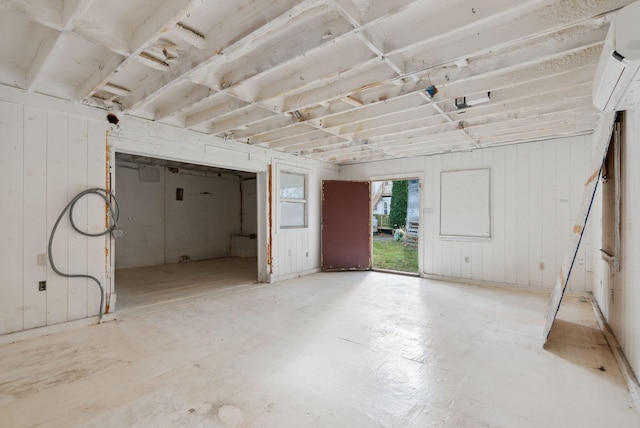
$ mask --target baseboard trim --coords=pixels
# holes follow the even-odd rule
[[[589,293],[593,311],[600,328],[601,329],[621,371],[631,395],[634,403],[638,412],[640,412],[640,384],[629,363],[613,332],[605,318],[593,294]]]
[[[305,276],[321,272],[321,268],[314,268],[308,270],[297,272],[292,273],[279,276],[272,277],[272,283]]]
[[[436,275],[422,272],[420,275],[422,278],[439,281],[442,281],[485,287],[509,289],[532,292],[535,293],[549,295],[551,294],[552,289],[548,289],[537,287],[518,285],[520,284],[503,283],[488,281],[465,278]],[[584,295],[584,293],[573,293],[577,296]],[[570,295],[573,294],[569,292],[566,294]]]
[[[66,322],[52,325],[39,327],[27,330],[7,334],[0,336],[0,345],[8,344],[57,333],[73,330],[88,326],[115,320],[116,318],[116,312],[103,315],[101,323],[99,317],[97,316]]]

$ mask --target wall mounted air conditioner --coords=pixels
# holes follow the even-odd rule
[[[612,21],[595,74],[593,85],[593,105],[601,111],[616,111],[629,109],[637,105],[640,100],[640,1],[636,1],[618,11]]]

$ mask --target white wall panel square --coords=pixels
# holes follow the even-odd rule
[[[0,134],[2,141],[0,145],[0,215],[2,242],[0,246],[0,311],[0,334],[8,333],[22,330],[23,326],[23,225],[23,161],[24,157],[23,138],[23,106],[17,104],[0,101]]]
[[[46,110],[25,106],[24,149],[24,222],[25,226],[23,235],[24,249],[24,329],[29,329],[46,325],[46,313],[47,291],[39,291],[38,282],[47,280],[47,271],[48,259],[44,265],[38,263],[38,254],[47,254],[47,245],[48,237],[46,220],[47,216],[47,114]]]
[[[68,155],[69,118],[67,114],[55,111],[48,111],[47,122],[47,233],[50,233],[58,217],[69,201],[68,194],[69,160]],[[49,267],[47,277],[47,325],[68,321],[68,279],[58,275]],[[52,247],[52,256],[57,269],[65,273],[69,272],[68,254],[69,222],[66,215],[60,222],[55,235]]]

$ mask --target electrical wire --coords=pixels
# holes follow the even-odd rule
[[[59,224],[67,211],[69,211],[69,218],[72,228],[77,232],[88,237],[97,237],[112,234],[116,231],[121,232],[117,227],[120,211],[118,203],[114,195],[105,189],[101,188],[91,188],[77,194],[66,206],[62,211],[56,221],[53,227],[49,238],[48,247],[48,257],[51,268],[58,275],[68,278],[87,278],[92,280],[97,284],[100,289],[101,295],[99,318],[100,322],[102,320],[105,295],[104,288],[101,283],[96,277],[86,274],[68,274],[61,271],[55,265],[52,252],[52,246],[54,237]],[[80,230],[75,223],[73,217],[73,211],[76,203],[83,197],[92,194],[100,196],[105,202],[109,208],[111,221],[112,223],[105,231],[96,233],[90,233]]]

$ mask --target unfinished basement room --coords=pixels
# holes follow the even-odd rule
[[[640,248],[638,244],[640,205],[640,0],[233,0],[0,0],[0,399],[0,427],[560,427],[640,427]]]

